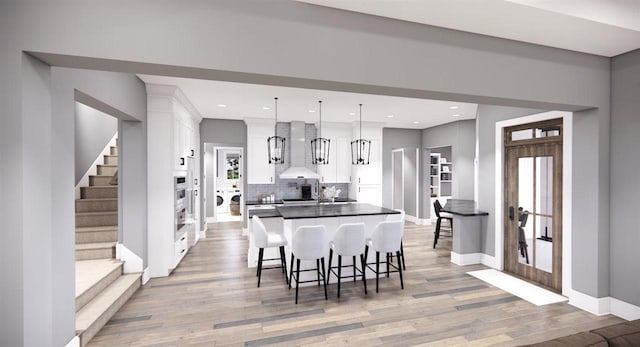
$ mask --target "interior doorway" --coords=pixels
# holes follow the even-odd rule
[[[562,293],[562,196],[562,172],[563,119],[553,119],[547,121],[518,125],[504,129],[504,150],[505,156],[504,177],[504,270]]]
[[[242,221],[244,210],[243,162],[243,147],[233,147],[215,146],[212,144],[205,144],[206,148],[205,163],[206,170],[205,175],[206,207],[205,205],[207,223],[218,222]]]

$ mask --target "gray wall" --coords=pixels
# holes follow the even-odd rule
[[[204,118],[200,124],[200,148],[203,153],[207,145],[207,149],[217,146],[239,147],[243,148],[243,186],[246,192],[247,186],[247,179],[246,175],[247,161],[247,128],[244,121],[219,119],[212,119]],[[209,192],[213,183],[214,173],[209,174],[209,168],[205,168],[205,170],[201,170],[201,175],[207,170],[207,189]],[[201,215],[205,218],[201,218],[202,222],[201,229],[204,229],[206,222],[206,218],[208,214],[205,210],[204,198],[201,202]],[[207,202],[207,211],[210,205],[216,203],[215,197],[210,197],[202,193],[201,198],[206,196]],[[200,154],[201,160],[200,167],[204,169],[204,153]],[[203,176],[199,179],[203,182]]]
[[[75,184],[77,185],[107,144],[113,137],[117,131],[118,125],[117,119],[107,114],[80,103],[76,103],[75,124]]]
[[[421,194],[416,179],[420,179],[421,174],[418,170],[418,160],[416,158],[416,153],[419,147],[411,147],[409,148],[405,148],[404,153],[404,211],[409,215],[418,217],[418,208],[417,197]]]
[[[391,185],[392,187],[392,174],[391,170],[392,164],[392,149],[405,149],[405,155],[410,153],[412,157],[415,157],[415,148],[421,148],[421,130],[413,129],[383,128],[383,137],[382,144],[383,148],[382,157],[383,182],[382,186],[383,190],[382,202],[384,207],[391,208],[392,204]],[[421,194],[414,187],[413,191],[408,191],[407,181],[405,176],[405,210],[408,215],[416,216],[416,201],[415,194]],[[413,172],[413,181],[415,181],[415,172]],[[407,175],[408,166],[404,168]],[[407,162],[405,157],[405,159],[405,165]]]
[[[425,129],[422,132],[422,147],[428,149],[442,147],[451,147],[452,173],[453,171],[452,194],[453,198],[474,200],[474,169],[475,147],[475,120],[463,120]],[[430,198],[429,194],[423,194],[424,200],[422,207],[423,218],[430,218]],[[420,183],[424,186],[428,185],[428,181],[422,179]]]
[[[574,156],[590,159],[573,165],[574,181],[584,188],[574,198],[574,227],[579,226],[582,233],[581,243],[574,244],[574,267],[585,274],[585,280],[573,281],[576,290],[601,296],[602,267],[608,264],[608,254],[599,247],[608,247],[609,209],[609,137],[610,59],[573,52],[282,0],[159,2],[147,0],[126,3],[98,0],[78,6],[67,1],[28,2],[9,0],[0,4],[0,103],[3,107],[3,116],[0,120],[0,162],[7,163],[0,166],[0,195],[13,197],[0,202],[0,218],[17,237],[11,250],[0,254],[0,276],[3,280],[1,316],[13,318],[0,327],[0,345],[24,345],[27,341],[41,346],[66,344],[73,337],[73,321],[55,314],[60,307],[73,307],[73,303],[46,297],[47,287],[39,282],[30,296],[25,296],[34,283],[29,282],[30,265],[46,254],[24,244],[42,230],[31,228],[33,214],[55,231],[71,229],[71,217],[66,225],[53,224],[52,207],[40,204],[45,200],[27,172],[31,167],[42,167],[49,157],[41,145],[48,145],[54,153],[73,159],[72,145],[73,127],[70,122],[51,122],[53,114],[46,66],[36,61],[25,62],[24,51],[35,52],[41,61],[57,66],[178,76],[414,97],[419,97],[533,108],[567,110],[595,109],[581,114],[574,127]],[[49,192],[56,205],[73,204],[72,195],[64,196],[57,178],[68,179],[71,187],[75,172],[69,168],[51,172],[55,182],[41,178],[40,192]],[[111,100],[108,96],[125,94],[118,84],[104,84],[100,100]],[[52,264],[63,261],[66,250],[59,252],[57,244],[45,243],[43,247],[50,247]],[[42,277],[59,280],[57,270],[37,267]],[[50,305],[38,305],[38,312],[25,302],[36,297]],[[36,314],[57,318],[52,322],[38,322]],[[589,276],[594,264],[598,266],[598,276]],[[137,96],[127,96],[127,100],[138,102]],[[588,195],[589,199],[576,200],[581,194]],[[278,37],[280,44],[273,45],[273,37]],[[74,246],[69,235],[69,251]]]
[[[615,58],[612,62],[612,111],[611,134],[611,172],[610,245],[610,296],[640,307],[640,253],[636,250],[640,242],[640,235],[637,215],[640,210],[640,186],[638,182],[638,173],[640,169],[640,157],[637,152],[640,147],[640,118],[638,114],[640,107],[640,49]]]

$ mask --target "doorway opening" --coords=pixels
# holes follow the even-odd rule
[[[215,146],[206,142],[205,147],[206,154],[205,157],[205,187],[206,195],[205,199],[207,223],[238,221],[242,221],[244,210],[243,162],[243,147],[237,147]]]
[[[562,231],[563,195],[562,183],[563,171],[563,119],[559,118],[538,122],[525,124],[504,128],[504,152],[505,156],[504,175],[504,246],[503,254],[504,270],[562,293],[562,269],[563,235]]]

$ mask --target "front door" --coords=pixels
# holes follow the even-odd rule
[[[535,282],[560,292],[562,287],[562,118],[548,121],[515,126],[504,130],[505,162],[504,261],[505,271]]]

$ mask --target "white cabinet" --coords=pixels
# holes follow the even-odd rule
[[[351,175],[350,196],[359,202],[368,203],[380,206],[382,205],[382,125],[374,123],[363,123],[361,135],[359,124],[355,123],[353,129],[352,136],[354,140],[361,137],[371,141],[369,165],[351,165]],[[350,147],[347,153],[351,155]]]
[[[246,119],[247,129],[247,180],[248,184],[273,184],[275,181],[275,164],[269,164],[268,155],[268,144],[267,139],[274,134],[274,122],[272,121],[250,119]]]
[[[351,130],[348,125],[336,123],[322,123],[322,137],[330,139],[330,143],[329,164],[325,165],[318,165],[317,168],[321,183],[350,183],[351,169],[350,143],[351,141]]]
[[[174,148],[175,170],[180,171],[187,171],[187,157],[195,157],[196,155],[199,140],[199,136],[195,136],[197,132],[190,118],[185,119],[179,107],[177,107],[176,114],[174,121]]]
[[[358,185],[357,190],[357,201],[361,203],[366,203],[378,206],[382,206],[382,185]]]

